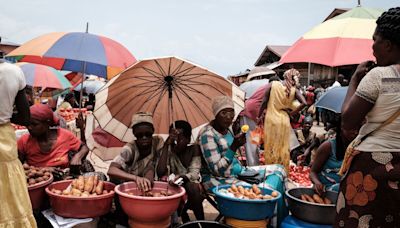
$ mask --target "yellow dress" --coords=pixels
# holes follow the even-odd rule
[[[293,102],[295,99],[295,88],[292,87],[289,98],[287,95],[285,86],[280,82],[276,81],[272,83],[264,124],[264,156],[266,164],[280,164],[284,166],[287,173],[289,171],[290,153],[289,149],[291,128],[290,123],[290,119],[286,109],[293,109]]]
[[[31,204],[28,193],[26,179],[23,167],[18,157],[16,138],[14,130],[10,123],[0,125],[0,203],[0,228],[26,228],[37,227],[33,214]]]

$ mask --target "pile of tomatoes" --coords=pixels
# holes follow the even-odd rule
[[[309,177],[310,171],[310,167],[304,166],[298,166],[291,164],[290,167],[289,175],[289,179],[293,182],[299,184],[297,185],[308,187],[308,186],[312,186],[312,183]]]

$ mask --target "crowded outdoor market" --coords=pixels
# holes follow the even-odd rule
[[[327,18],[305,33],[291,46],[267,45],[253,67],[236,75],[221,75],[197,63],[175,55],[140,59],[115,38],[92,34],[88,23],[84,32],[51,32],[32,37],[20,45],[1,40],[0,77],[0,227],[8,228],[53,227],[114,227],[159,228],[221,227],[250,228],[277,227],[287,228],[370,227],[400,227],[400,71],[400,7],[380,9],[358,6],[347,9],[335,9]]]

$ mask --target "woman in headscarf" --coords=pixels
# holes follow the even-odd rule
[[[212,110],[215,118],[200,130],[198,138],[198,142],[200,146],[204,162],[201,169],[202,181],[202,185],[207,192],[214,187],[223,184],[231,184],[239,181],[239,175],[247,170],[242,166],[236,157],[236,153],[239,148],[245,144],[246,140],[246,134],[242,133],[234,135],[230,128],[233,122],[235,116],[233,100],[229,97],[225,96],[214,97],[212,104]],[[283,166],[278,164],[273,164],[264,166],[252,166],[251,168],[255,170],[262,175],[266,172],[268,172],[265,183],[284,195],[283,181],[285,177],[285,172]],[[282,197],[278,202],[278,225],[288,212]],[[264,186],[261,182],[259,186]]]
[[[341,182],[336,210],[337,215],[334,227],[399,227],[400,220],[400,117],[400,6],[384,12],[376,21],[377,25],[373,37],[374,42],[372,47],[377,67],[373,68],[373,62],[365,62],[360,64],[353,75],[342,108],[342,133],[345,138],[350,139],[354,138],[354,134],[366,118],[366,122],[362,126],[354,142],[358,141],[359,143],[351,144],[353,149],[349,148],[346,152],[340,173],[347,173]],[[343,157],[342,153],[337,157]]]
[[[22,136],[18,141],[18,150],[21,160],[26,162],[27,164],[39,167],[53,167],[66,168],[70,166],[79,167],[89,151],[88,147],[81,142],[73,133],[65,129],[58,127],[58,119],[54,116],[53,112],[49,106],[44,104],[36,104],[30,107],[31,119],[28,128],[29,133]],[[69,155],[72,151],[74,155],[69,160]]]
[[[0,203],[0,227],[16,227],[33,228],[37,227],[36,222],[33,215],[31,203],[29,198],[24,170],[21,163],[18,159],[18,153],[15,133],[11,123],[27,126],[29,123],[29,107],[25,92],[26,83],[24,75],[21,69],[17,65],[6,63],[0,57],[0,101],[1,105],[0,112]],[[13,114],[13,108],[15,104],[17,114]]]
[[[264,156],[266,164],[280,164],[284,166],[287,173],[289,170],[289,164],[290,158],[289,145],[291,129],[290,122],[290,116],[294,116],[300,112],[306,105],[306,101],[302,94],[296,87],[300,74],[296,69],[289,69],[284,74],[284,81],[280,82],[276,81],[269,84],[266,90],[263,102],[260,108],[258,118],[258,122],[261,123],[261,118],[265,109],[266,109],[264,124]],[[297,100],[301,103],[297,107],[293,102]]]

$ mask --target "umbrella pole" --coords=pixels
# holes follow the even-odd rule
[[[80,95],[79,104],[79,108],[81,111],[82,106],[83,94],[83,84],[85,76],[86,66],[86,60],[83,64],[82,80],[81,81]]]

